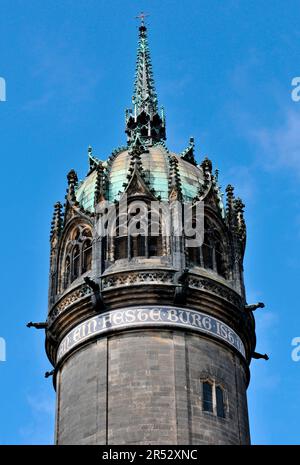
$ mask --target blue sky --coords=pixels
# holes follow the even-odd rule
[[[1,191],[1,247],[0,252],[2,296],[0,319],[0,334],[7,342],[7,361],[0,363],[0,444],[43,444],[53,442],[54,396],[51,379],[43,379],[44,372],[51,367],[45,355],[43,333],[25,328],[26,321],[43,321],[46,317],[49,251],[49,230],[54,201],[64,200],[67,172],[73,167],[82,178],[87,172],[87,147],[91,143],[97,156],[104,159],[115,147],[124,143],[124,109],[130,105],[132,91],[137,39],[137,24],[134,18],[141,10],[149,12],[149,37],[159,102],[166,108],[168,147],[176,151],[184,150],[191,135],[195,137],[198,161],[207,154],[219,170],[222,187],[231,182],[245,202],[248,237],[245,264],[245,277],[249,304],[260,299],[266,303],[266,309],[256,311],[258,351],[270,355],[270,361],[254,360],[251,365],[252,377],[248,393],[252,443],[257,444],[299,444],[300,388],[300,364],[291,360],[291,339],[300,335],[299,315],[300,221],[300,104],[291,100],[291,79],[300,75],[300,18],[299,1],[200,1],[56,0],[0,0],[0,74],[7,82],[7,101],[0,104]]]

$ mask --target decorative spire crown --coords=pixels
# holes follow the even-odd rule
[[[145,15],[142,14],[138,17],[141,18],[141,24],[139,28],[139,37],[137,53],[136,67],[134,87],[134,92],[132,100],[133,108],[126,111],[126,127],[125,131],[128,137],[128,145],[132,144],[138,134],[144,143],[150,145],[161,140],[165,140],[165,119],[163,109],[159,115],[158,106],[158,101],[155,89],[150,53],[147,35],[147,29],[144,22]]]

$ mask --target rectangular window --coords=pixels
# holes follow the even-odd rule
[[[213,412],[213,408],[212,389],[212,385],[208,382],[204,382],[203,385],[203,410],[209,412]]]
[[[225,411],[224,400],[224,396],[222,388],[219,386],[217,386],[216,389],[216,399],[217,415],[218,417],[225,418]]]

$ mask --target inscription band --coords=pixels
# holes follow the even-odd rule
[[[57,363],[69,352],[76,346],[93,337],[111,332],[116,330],[140,327],[177,327],[184,328],[211,335],[226,342],[237,350],[245,357],[245,348],[239,336],[227,325],[221,321],[211,316],[201,312],[176,307],[158,306],[141,306],[137,307],[129,307],[110,311],[96,316],[84,321],[74,328],[64,337],[59,346],[57,356]]]

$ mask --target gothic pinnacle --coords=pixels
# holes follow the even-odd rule
[[[241,239],[245,239],[246,235],[246,226],[244,218],[244,210],[245,206],[240,198],[237,198],[234,202],[236,217],[238,233],[240,234]]]
[[[76,173],[74,169],[72,169],[67,175],[68,185],[67,194],[67,198],[73,202],[76,202],[75,187],[77,186],[78,182],[78,178]]]
[[[232,224],[233,217],[234,213],[234,188],[233,186],[229,184],[226,188],[226,213],[228,224]]]
[[[55,203],[54,208],[53,218],[51,224],[51,233],[50,237],[53,238],[54,234],[55,235],[59,236],[61,232],[63,223],[62,214],[62,205],[60,202],[56,202],[58,203]]]
[[[178,160],[174,157],[170,157],[169,162],[170,167],[169,182],[169,199],[174,200],[182,200],[182,188],[179,170],[178,165]]]
[[[186,161],[187,161],[195,166],[197,165],[195,158],[194,151],[195,142],[194,141],[194,137],[190,137],[189,144],[187,148],[180,154],[182,159],[183,159]]]
[[[210,159],[207,158],[209,157],[205,157],[205,158],[201,164],[202,169],[205,177],[208,178],[210,178],[212,171],[212,163]]]
[[[94,201],[95,205],[96,205],[101,201],[105,199],[105,195],[104,170],[103,164],[100,162],[97,166],[97,172],[95,188]]]
[[[67,175],[68,184],[71,185],[71,184],[76,185],[77,185],[78,181],[78,178],[76,173],[74,169],[72,169],[72,171],[71,169]]]

